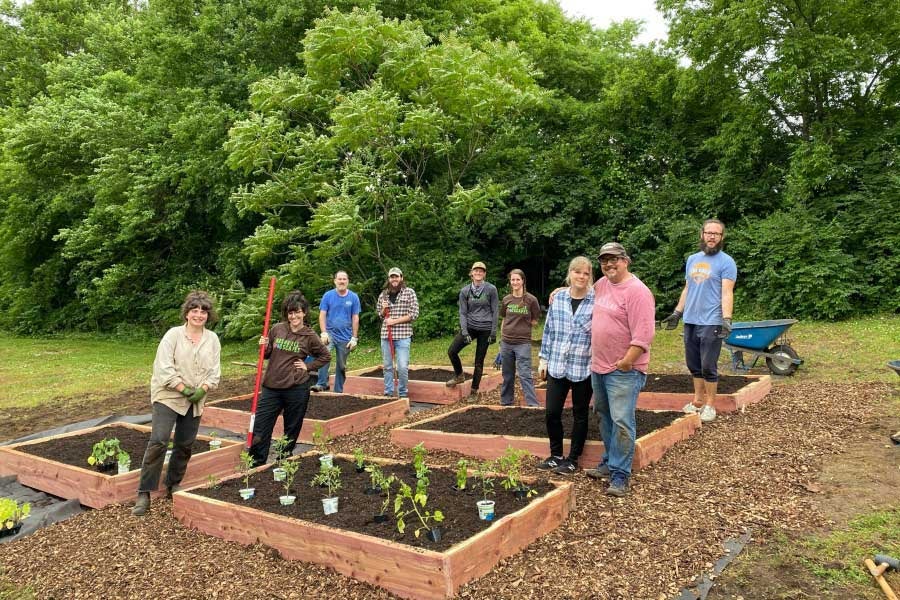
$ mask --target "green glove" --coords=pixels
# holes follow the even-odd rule
[[[200,402],[204,398],[206,394],[206,390],[202,387],[198,387],[194,392],[188,399],[192,404],[196,404]]]
[[[184,396],[188,398],[189,398],[196,392],[195,388],[189,386],[185,386],[181,391],[180,393]]]

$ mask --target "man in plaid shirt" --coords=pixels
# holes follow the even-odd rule
[[[405,284],[402,271],[396,267],[389,269],[387,284],[377,299],[378,314],[382,320],[381,333],[381,348],[383,361],[384,383],[384,396],[394,396],[394,370],[393,359],[396,354],[399,384],[398,393],[401,398],[407,397],[408,371],[411,341],[413,333],[412,322],[418,318],[419,308],[416,292]]]

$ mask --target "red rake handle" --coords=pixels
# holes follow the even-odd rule
[[[395,357],[395,351],[392,334],[392,326],[387,324],[387,339],[388,339],[391,356],[392,368],[394,372],[394,389],[396,394],[399,395],[399,374],[397,371],[397,367]],[[385,307],[385,320],[390,317],[390,307]]]
[[[251,412],[246,444],[247,449],[251,448],[255,419],[255,415],[257,407],[266,347],[261,345],[259,348],[259,353],[257,365],[257,369],[251,406]],[[262,336],[267,337],[268,335],[276,278],[271,276],[269,287],[264,325]]]

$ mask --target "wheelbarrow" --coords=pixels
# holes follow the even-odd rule
[[[804,362],[788,342],[785,333],[798,320],[792,319],[779,319],[762,321],[740,322],[733,323],[732,330],[724,345],[731,353],[732,369],[736,371],[750,371],[762,356],[768,368],[774,375],[789,376]],[[748,367],[745,362],[745,353],[750,355],[753,360]]]

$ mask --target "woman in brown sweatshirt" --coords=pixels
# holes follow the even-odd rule
[[[310,305],[301,292],[295,290],[289,293],[282,303],[282,321],[272,327],[268,337],[260,337],[260,345],[265,345],[265,358],[269,361],[262,383],[262,389],[254,421],[253,441],[249,452],[257,465],[265,463],[268,457],[272,433],[277,418],[283,411],[284,421],[284,434],[291,440],[285,451],[288,455],[293,451],[302,426],[308,403],[310,391],[310,375],[330,361],[330,353],[319,337],[305,322]],[[315,357],[308,365],[304,360],[309,356]]]

